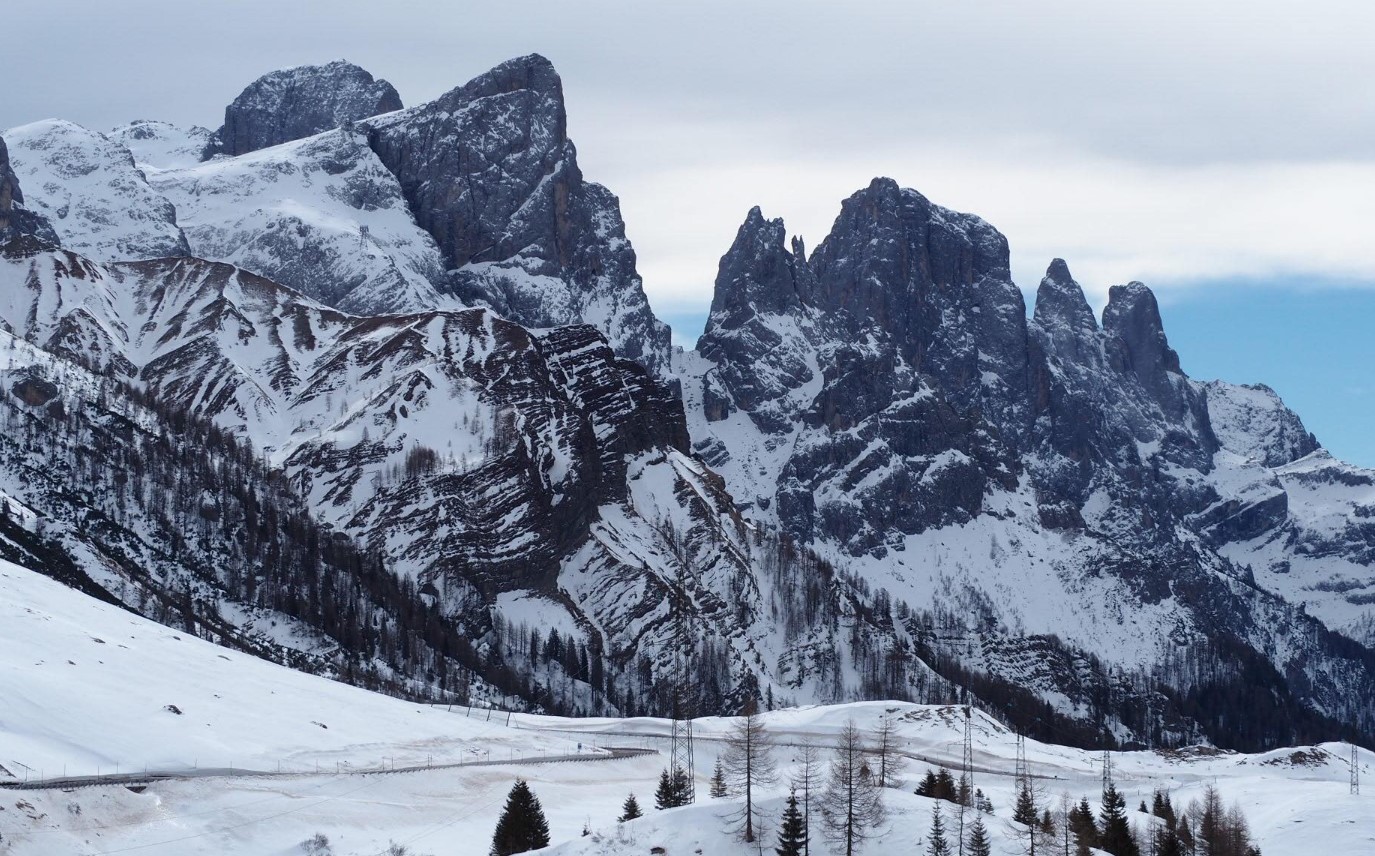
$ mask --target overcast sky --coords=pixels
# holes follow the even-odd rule
[[[1032,291],[1050,258],[1061,255],[1100,305],[1109,285],[1139,278],[1154,288],[1181,331],[1216,329],[1176,344],[1190,374],[1273,382],[1329,447],[1375,466],[1375,397],[1365,389],[1375,350],[1359,335],[1336,355],[1321,319],[1292,324],[1287,338],[1244,334],[1229,320],[1262,304],[1297,320],[1316,305],[1370,312],[1375,302],[1375,4],[1367,2],[1098,2],[828,3],[385,2],[4,0],[5,51],[0,58],[0,128],[55,115],[102,130],[138,117],[217,127],[225,104],[256,76],[275,68],[344,57],[395,83],[407,105],[430,99],[509,57],[539,51],[560,69],[583,173],[617,192],[654,308],[692,341],[706,308],[717,263],[749,207],[757,203],[813,246],[825,235],[842,199],[882,173],[944,205],[980,214],[1008,234],[1017,282]],[[1311,369],[1288,388],[1245,367],[1277,361]]]

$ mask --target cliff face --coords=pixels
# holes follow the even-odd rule
[[[615,197],[604,187],[584,180],[567,129],[561,79],[545,58],[533,55],[512,60],[425,105],[365,123],[373,151],[396,177],[418,225],[435,239],[449,274],[440,289],[465,303],[487,306],[525,326],[543,327],[576,322],[592,323],[605,333],[617,352],[659,373],[667,369],[669,329],[654,317],[645,297]]]
[[[272,72],[253,82],[225,109],[224,124],[209,139],[202,155],[206,159],[219,155],[235,156],[308,137],[384,113],[401,109],[402,102],[395,88],[385,80],[377,80],[367,71],[346,61],[339,60],[324,65],[299,67]]]
[[[11,167],[8,150],[5,140],[0,137],[0,245],[23,236],[30,236],[54,245],[57,239],[51,227],[43,217],[27,210],[23,203],[23,196],[19,181]]]

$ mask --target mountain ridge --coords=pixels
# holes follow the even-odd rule
[[[167,409],[153,420],[170,437],[181,419],[203,422],[249,445],[322,529],[354,544],[368,566],[398,581],[379,618],[406,624],[388,643],[457,659],[466,691],[556,710],[663,710],[662,675],[682,656],[703,676],[700,705],[723,710],[754,694],[770,702],[868,697],[949,698],[962,683],[1027,728],[1074,729],[1078,742],[1212,739],[1251,747],[1335,728],[1375,729],[1359,700],[1375,686],[1370,609],[1375,475],[1333,461],[1273,392],[1189,379],[1168,340],[1153,293],[1139,282],[1112,288],[1100,320],[1062,259],[1052,260],[1031,309],[1010,277],[1008,240],[990,224],[879,177],[844,201],[831,233],[811,251],[752,208],[720,265],[710,318],[696,351],[673,351],[645,296],[614,194],[582,177],[567,130],[561,78],[545,58],[514,59],[428,103],[321,127],[280,98],[267,124],[303,136],[201,163],[186,160],[200,134],[141,121],[103,136],[75,126],[27,127],[17,178],[36,177],[37,206],[66,198],[181,237],[170,255],[156,240],[127,241],[88,216],[57,218],[62,249],[14,242],[0,271],[0,327],[57,359],[119,381],[118,395],[149,396]],[[380,651],[386,668],[357,659],[333,664],[413,692],[455,692],[453,671]],[[120,182],[75,184],[33,158],[45,138],[81,140],[75,153]],[[290,572],[269,597],[280,614],[318,619]],[[245,615],[256,603],[240,579],[199,582]],[[448,634],[438,650],[408,640],[420,614]],[[23,402],[23,418],[56,449],[63,429]],[[52,403],[39,375],[21,374],[9,395]],[[56,519],[72,514],[55,489],[29,504]],[[176,575],[134,587],[175,599]],[[675,610],[687,610],[693,639],[675,638]],[[85,396],[59,389],[67,413],[89,406]],[[1248,706],[1217,701],[1220,686]],[[137,163],[134,146],[164,164]],[[225,536],[207,526],[205,550]],[[28,496],[12,471],[7,490]]]

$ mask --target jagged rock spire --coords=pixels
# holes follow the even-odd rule
[[[712,327],[736,328],[753,313],[780,314],[799,309],[807,302],[814,280],[808,268],[800,238],[794,238],[791,253],[785,244],[785,227],[782,219],[766,220],[757,205],[750,210],[731,247],[721,259],[711,309]],[[703,343],[710,348],[711,340],[704,336]]]
[[[1096,319],[1080,285],[1074,280],[1064,260],[1056,258],[1051,263],[1037,290],[1033,320],[1046,334],[1048,347],[1056,358],[1073,363],[1085,363],[1095,356],[1098,327]]]
[[[636,270],[634,252],[625,236],[617,198],[603,186],[584,180],[566,132],[566,114],[560,78],[547,58],[534,54],[507,61],[430,103],[365,122],[371,148],[396,177],[417,224],[435,239],[451,277],[440,287],[470,305],[486,305],[515,322],[536,328],[583,322],[598,324],[620,355],[638,361],[660,374],[667,369],[670,330],[653,316]]]

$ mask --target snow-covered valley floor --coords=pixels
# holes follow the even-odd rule
[[[549,815],[553,854],[613,854],[759,854],[722,831],[738,801],[707,798],[707,782],[731,720],[706,717],[695,722],[698,805],[662,812],[651,809],[658,776],[665,764],[667,722],[650,719],[568,719],[453,709],[418,706],[292,671],[218,647],[95,601],[27,570],[0,561],[0,785],[42,778],[153,771],[199,774],[141,785],[0,789],[0,853],[18,856],[131,853],[278,856],[305,853],[301,843],[320,832],[336,856],[383,854],[395,843],[412,854],[485,855],[500,808],[516,776],[527,779]],[[1136,825],[1150,822],[1134,808],[1156,788],[1168,789],[1176,806],[1186,804],[1211,784],[1242,807],[1265,856],[1375,854],[1375,754],[1360,752],[1366,795],[1350,795],[1347,746],[1335,743],[1256,755],[1205,752],[1113,754],[1114,773]],[[933,802],[910,793],[931,762],[959,760],[962,713],[960,709],[876,702],[771,712],[765,718],[784,777],[795,767],[796,744],[808,738],[827,745],[850,718],[867,730],[887,716],[896,722],[907,764],[904,789],[885,791],[890,820],[862,854],[922,853]],[[991,797],[996,814],[987,820],[997,854],[1022,853],[1010,823],[1016,738],[995,722],[975,714],[975,784]],[[1027,741],[1031,771],[1053,808],[1063,793],[1098,804],[1101,754]],[[647,814],[618,827],[621,804],[633,791]],[[782,784],[766,790],[767,815],[778,817],[787,789]],[[614,747],[660,750],[652,754],[612,756]],[[814,830],[814,854],[831,853]]]

